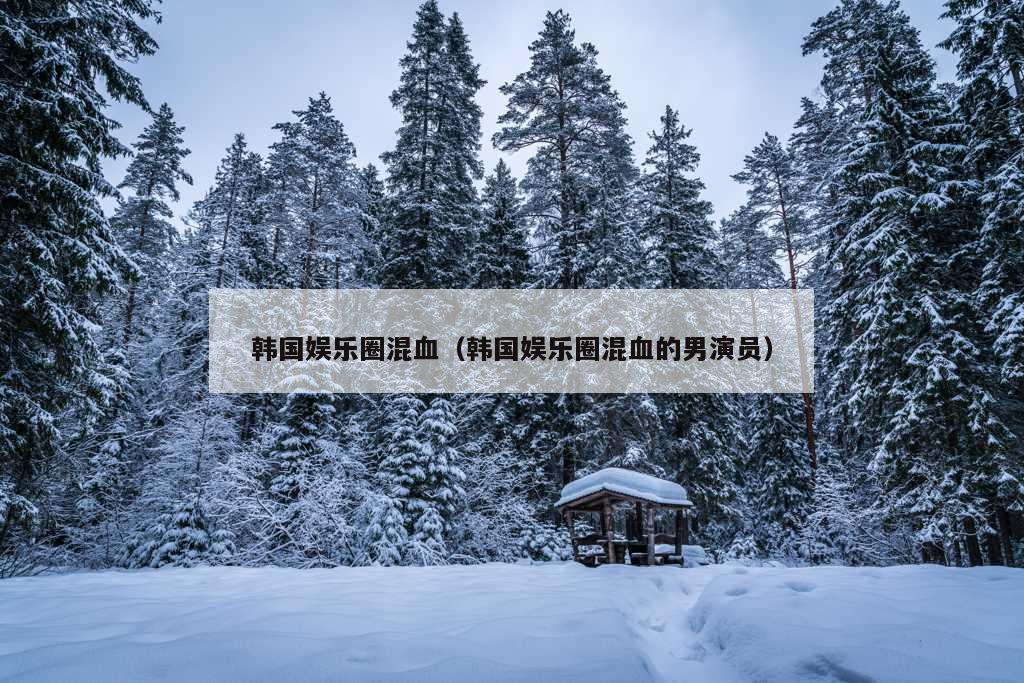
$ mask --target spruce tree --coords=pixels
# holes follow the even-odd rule
[[[272,257],[290,281],[280,283],[306,288],[334,287],[351,281],[362,244],[363,195],[362,186],[354,161],[356,151],[340,121],[334,116],[330,98],[322,91],[317,97],[309,99],[307,108],[293,112],[296,119],[274,125],[283,138],[271,146],[269,169],[268,219],[273,226]]]
[[[132,339],[134,322],[145,316],[152,304],[154,293],[162,290],[170,251],[174,245],[176,230],[169,220],[174,214],[166,202],[179,200],[178,181],[192,184],[192,178],[181,168],[181,162],[190,152],[183,144],[184,127],[176,125],[171,108],[165,102],[153,116],[153,122],[144,129],[134,147],[136,152],[119,187],[130,189],[133,194],[120,204],[111,222],[116,231],[120,245],[140,269],[139,279],[130,283],[123,312],[123,332],[125,344]]]
[[[387,167],[387,181],[392,194],[393,214],[383,237],[380,285],[393,288],[458,287],[468,283],[468,254],[476,213],[476,195],[473,181],[483,174],[478,157],[481,112],[474,98],[483,83],[470,53],[469,42],[457,14],[447,22],[434,0],[428,0],[419,7],[406,54],[401,61],[401,82],[390,98],[403,117],[395,148],[381,156]]]
[[[118,247],[97,199],[116,192],[102,177],[101,158],[126,155],[128,151],[113,134],[118,124],[106,115],[107,100],[100,88],[112,99],[147,107],[139,82],[121,65],[154,52],[157,45],[138,23],[155,16],[148,1],[126,5],[105,0],[85,0],[72,6],[60,3],[5,3],[0,9],[0,54],[4,55],[0,84],[0,149],[0,290],[4,293],[0,309],[0,350],[4,359],[0,382],[0,552],[5,551],[20,529],[33,522],[39,477],[52,458],[58,434],[54,420],[70,406],[97,407],[110,398],[95,335],[98,297],[114,292],[121,278],[132,272],[129,260]]]
[[[710,203],[699,196],[704,189],[703,182],[691,176],[701,159],[696,147],[686,142],[692,132],[680,123],[678,112],[667,105],[658,129],[649,133],[651,143],[643,165],[647,170],[641,182],[645,209],[649,223],[648,233],[653,241],[654,262],[652,266],[658,286],[670,288],[713,286],[718,276],[714,268],[716,260],[710,252],[712,229],[709,219],[712,209]],[[695,268],[687,272],[683,268]]]
[[[843,214],[848,217],[837,255],[843,267],[834,306],[850,307],[859,328],[836,370],[849,390],[840,398],[856,421],[878,439],[871,466],[881,485],[881,504],[890,516],[912,518],[923,557],[940,558],[948,535],[959,533],[961,519],[969,535],[978,520],[985,520],[984,497],[992,485],[1020,489],[1006,459],[1011,437],[993,409],[972,327],[969,297],[962,284],[948,276],[970,233],[957,206],[955,175],[959,145],[945,99],[933,89],[934,77],[930,67],[922,73],[921,54],[890,38],[877,43],[871,76],[875,97],[845,154]]]
[[[477,288],[518,288],[529,282],[531,276],[526,227],[521,214],[516,180],[503,160],[499,160],[492,175],[487,177],[482,202],[484,226],[481,231],[474,256]]]

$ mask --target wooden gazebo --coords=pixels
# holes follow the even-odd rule
[[[688,528],[685,518],[692,505],[683,487],[676,483],[640,473],[618,468],[606,468],[576,480],[565,486],[556,507],[563,516],[570,532],[575,560],[589,566],[607,563],[624,563],[628,552],[631,564],[646,564],[683,563],[683,546],[688,540]],[[578,513],[597,514],[600,522],[600,532],[577,538],[574,526],[574,516]],[[674,534],[657,534],[655,526],[655,514],[658,509],[674,510]],[[632,511],[628,514],[624,537],[616,538],[614,508],[624,504],[632,505]],[[671,545],[672,549],[659,551],[658,545]]]

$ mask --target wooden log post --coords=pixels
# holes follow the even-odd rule
[[[682,555],[683,537],[683,515],[682,510],[676,510],[674,515],[675,519],[675,556],[678,556],[681,566],[684,562]]]
[[[612,514],[612,507],[606,498],[603,504],[603,517],[606,534],[608,563],[612,564],[616,563],[614,543],[614,522]]]
[[[656,562],[655,549],[656,549],[655,538],[654,511],[654,506],[648,503],[647,510],[647,535],[648,556],[647,560],[649,566],[653,566]]]
[[[634,528],[632,531],[635,536],[635,538],[638,542],[643,540],[644,534],[644,521],[642,504],[638,501],[637,501],[634,508],[635,512],[635,523]]]
[[[568,528],[572,547],[574,560],[579,561],[580,558],[578,550],[578,542],[575,535],[574,528],[573,511],[570,509],[565,512],[565,522]]]

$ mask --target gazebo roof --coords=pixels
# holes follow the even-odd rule
[[[554,507],[558,508],[569,507],[600,497],[602,493],[616,494],[620,497],[644,501],[668,507],[689,507],[693,504],[688,500],[686,490],[677,483],[661,479],[649,475],[613,467],[603,469],[569,483],[563,488],[561,497]]]

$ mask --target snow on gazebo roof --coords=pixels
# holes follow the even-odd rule
[[[554,507],[558,508],[585,497],[603,490],[664,505],[691,506],[692,504],[687,498],[687,492],[683,487],[676,483],[648,475],[619,468],[612,467],[603,469],[575,480],[563,487],[561,497]]]

